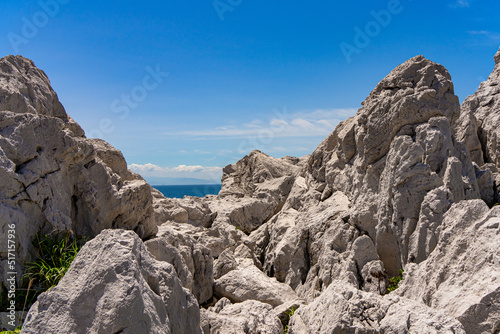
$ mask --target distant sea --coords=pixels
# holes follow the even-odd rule
[[[204,197],[206,195],[217,195],[221,189],[221,184],[213,184],[211,185],[158,185],[153,187],[160,191],[165,197],[174,198],[182,198],[187,195],[188,196]]]

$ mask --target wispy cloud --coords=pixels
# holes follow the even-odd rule
[[[218,179],[219,180],[222,174],[222,167],[212,166],[214,167],[206,167],[199,165],[192,166],[184,165],[180,165],[176,167],[163,167],[149,163],[144,164],[129,164],[129,169],[145,177],[163,177],[186,178],[194,178],[210,180]]]
[[[500,33],[484,30],[475,30],[471,31],[468,31],[468,34],[474,38],[474,42],[477,44],[484,45],[498,45],[499,42],[500,44]]]
[[[470,7],[470,1],[468,0],[458,0],[454,2],[449,4],[450,7],[455,8],[465,8]]]
[[[266,120],[258,119],[239,125],[227,125],[211,129],[204,129],[184,131],[175,133],[169,133],[164,135],[187,136],[201,139],[206,137],[229,138],[243,138],[264,136],[276,138],[283,137],[306,137],[325,136],[332,132],[340,121],[355,114],[357,109],[320,109],[322,110],[307,111],[288,113],[286,111],[275,111],[274,117],[270,117]]]

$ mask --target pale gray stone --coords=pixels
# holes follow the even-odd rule
[[[202,309],[201,312],[201,323],[204,334],[225,334],[248,333],[279,334],[283,334],[283,327],[278,317],[272,312],[273,310],[270,305],[254,300],[248,300],[241,303],[229,304],[217,313]]]
[[[463,327],[458,321],[438,311],[417,302],[395,296],[387,296],[383,297],[379,295],[362,291],[338,281],[334,281],[318,298],[311,303],[298,309],[290,320],[288,333],[293,334],[328,333],[458,333],[465,334]]]
[[[225,297],[234,302],[242,302],[246,300],[256,300],[274,306],[278,306],[286,301],[300,299],[288,285],[279,282],[275,279],[267,276],[255,266],[251,265],[247,267],[231,271],[214,282],[214,295],[217,297]]]
[[[437,244],[426,260],[417,265],[411,264],[406,266],[404,279],[397,293],[408,298],[424,303],[428,306],[442,311],[455,318],[461,322],[468,333],[493,333],[499,329],[500,318],[500,207],[497,206],[490,210],[482,200],[471,200],[454,204],[444,216],[442,223],[436,230]]]
[[[183,288],[172,265],[162,261],[156,261],[148,252],[143,243],[134,232],[121,230],[106,230],[84,246],[75,259],[67,273],[57,286],[39,296],[37,301],[31,308],[23,327],[23,333],[43,334],[56,333],[169,333],[201,333],[200,318],[197,301],[189,291]]]
[[[178,232],[168,227],[168,225],[162,228],[161,236],[145,242],[146,248],[155,259],[159,261],[165,261],[173,265],[183,286],[192,292],[200,304],[208,301],[212,298],[214,277],[213,274],[213,258],[209,249],[189,236]]]

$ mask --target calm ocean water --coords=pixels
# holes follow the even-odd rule
[[[212,185],[176,185],[156,186],[152,186],[164,194],[165,197],[174,198],[183,198],[185,195],[190,196],[203,197],[209,194],[213,195],[217,195],[221,189],[221,184],[216,184]]]

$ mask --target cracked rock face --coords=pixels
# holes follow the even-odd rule
[[[467,141],[472,143],[476,146],[478,136],[482,150],[477,149],[478,153],[475,162],[482,166],[483,159],[487,163],[493,163],[500,168],[500,133],[497,125],[500,121],[500,49],[495,56],[495,67],[487,81],[482,82],[477,92],[467,98],[462,105],[462,111],[463,117],[473,117],[478,123],[471,127],[476,129],[475,134],[471,131],[467,137]]]
[[[127,170],[126,163],[120,151],[101,140],[85,138],[81,129],[65,112],[46,75],[34,66],[33,62],[20,56],[0,58],[0,184],[0,230],[6,231],[6,224],[14,223],[16,227],[18,257],[18,274],[22,276],[24,264],[36,257],[31,242],[35,233],[61,232],[70,230],[80,235],[93,237],[106,228],[123,228],[133,230],[143,239],[155,234],[157,229],[153,214],[151,193],[148,184],[139,176]],[[7,244],[0,245],[0,260],[5,261],[7,256]],[[6,280],[2,273],[1,281]]]
[[[300,334],[313,333],[430,333],[448,332],[465,334],[464,328],[460,322],[440,312],[413,301],[395,296],[382,296],[361,291],[338,281],[334,281],[323,294],[311,303],[298,309],[290,320],[290,333]]]
[[[500,329],[500,227],[500,208],[488,208],[498,196],[500,176],[496,160],[497,102],[499,51],[495,57],[496,68],[486,83],[460,107],[447,69],[419,55],[398,66],[376,86],[356,115],[342,122],[309,157],[276,159],[257,150],[224,169],[221,194],[202,198],[167,199],[128,170],[120,152],[102,141],[85,139],[51,100],[52,91],[43,85],[45,76],[36,71],[27,71],[26,78],[1,83],[9,93],[28,82],[31,88],[21,89],[16,99],[0,105],[19,106],[19,111],[0,110],[0,179],[3,185],[0,212],[3,221],[15,220],[22,234],[31,235],[43,225],[27,224],[33,218],[51,228],[72,229],[93,235],[108,227],[134,229],[143,237],[152,235],[159,224],[157,235],[144,243],[131,232],[103,230],[82,252],[58,287],[42,295],[30,312],[27,328],[41,334],[51,321],[103,332],[123,331],[179,333],[282,333],[288,323],[288,333],[497,333]],[[147,310],[146,331],[127,321],[139,304]],[[404,278],[395,292],[387,293],[387,286],[401,268]],[[93,311],[96,307],[108,310],[116,320],[108,321]],[[125,296],[124,283],[138,291],[134,298]],[[29,257],[28,237],[19,249]],[[99,260],[101,255],[112,259],[108,267]],[[22,58],[7,61],[17,69]],[[92,292],[100,298],[90,300],[82,297]],[[76,301],[87,303],[79,310]]]
[[[452,130],[459,117],[459,107],[458,98],[454,93],[450,75],[444,67],[421,56],[417,56],[400,65],[381,81],[364,102],[357,115],[341,123],[331,135],[325,139],[312,155],[307,166],[306,179],[309,186],[322,194],[321,199],[326,198],[335,191],[342,191],[353,204],[350,223],[369,235],[374,242],[379,256],[389,274],[393,277],[407,262],[422,261],[428,253],[419,253],[420,248],[433,249],[432,241],[416,235],[422,233],[428,235],[434,233],[433,228],[419,222],[422,204],[427,193],[439,188],[452,194],[447,197],[439,198],[444,206],[465,199],[479,198],[480,194],[473,165],[465,147],[456,141]],[[415,246],[410,242],[412,238],[424,243]]]
[[[418,265],[412,264],[405,267],[405,278],[397,293],[403,296],[423,303],[430,307],[440,310],[457,319],[462,323],[467,333],[496,333],[500,328],[500,208],[497,206],[490,210],[481,199],[454,204],[450,210],[446,213],[438,229],[438,242],[434,250],[426,260]]]
[[[197,301],[189,291],[183,288],[178,278],[174,267],[166,262],[156,260],[149,254],[140,238],[134,232],[121,230],[105,230],[97,237],[85,245],[79,253],[67,273],[57,286],[39,296],[37,301],[29,311],[22,332],[39,334],[60,333],[100,333],[104,334],[117,333],[169,333],[173,334],[200,333],[200,315]]]

